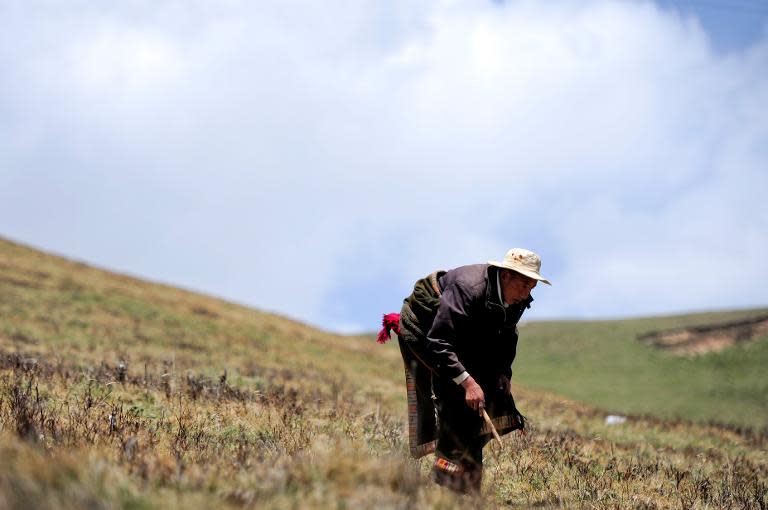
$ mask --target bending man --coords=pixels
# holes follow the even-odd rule
[[[433,475],[436,482],[459,492],[478,492],[482,479],[482,449],[491,437],[490,427],[483,421],[482,410],[486,409],[500,435],[525,427],[524,418],[517,410],[510,390],[511,366],[515,356],[518,337],[517,322],[534,299],[529,294],[539,281],[550,284],[540,273],[540,257],[531,251],[516,248],[508,251],[503,261],[464,266],[448,271],[438,271],[416,282],[413,292],[406,298],[398,319],[396,314],[385,316],[385,328],[379,338],[381,342],[389,326],[396,330],[405,365],[409,410],[409,437],[411,454],[417,458],[435,451]]]

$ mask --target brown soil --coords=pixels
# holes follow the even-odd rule
[[[719,351],[736,344],[749,341],[768,334],[768,314],[748,319],[710,325],[649,332],[637,337],[640,341],[676,354],[696,354]]]

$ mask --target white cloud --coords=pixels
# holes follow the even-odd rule
[[[349,325],[375,322],[382,293],[395,309],[411,281],[434,268],[499,258],[513,244],[540,250],[554,287],[538,291],[537,316],[608,316],[766,303],[768,216],[764,203],[768,157],[768,42],[765,38],[743,53],[717,55],[697,22],[642,2],[451,2],[351,3],[330,5],[230,2],[215,5],[164,3],[134,7],[87,7],[64,14],[42,8],[14,9],[1,25],[0,45],[19,51],[0,51],[0,128],[1,167],[0,232],[111,266],[186,285],[314,321]],[[62,212],[54,220],[34,213],[41,200]]]

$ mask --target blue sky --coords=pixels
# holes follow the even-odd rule
[[[539,251],[552,286],[535,290],[536,303],[527,318],[630,316],[768,304],[768,107],[768,5],[764,2],[704,0],[653,3],[641,1],[454,1],[242,2],[13,2],[0,0],[0,235],[122,272],[206,292],[340,331],[374,330],[382,313],[396,310],[416,279],[434,270],[501,257],[514,245]]]
[[[657,4],[670,11],[677,12],[684,16],[695,17],[710,39],[715,50],[721,53],[739,51],[753,44],[764,35],[766,20],[768,16],[768,1],[764,0],[660,0]]]

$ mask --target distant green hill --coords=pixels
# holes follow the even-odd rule
[[[768,426],[768,335],[715,352],[685,356],[670,353],[638,341],[636,337],[647,332],[687,326],[722,323],[766,314],[768,309],[759,309],[625,320],[532,322],[521,327],[517,358],[514,367],[514,380],[527,387],[546,389],[619,413],[648,414],[666,418],[680,418],[755,426]]]

